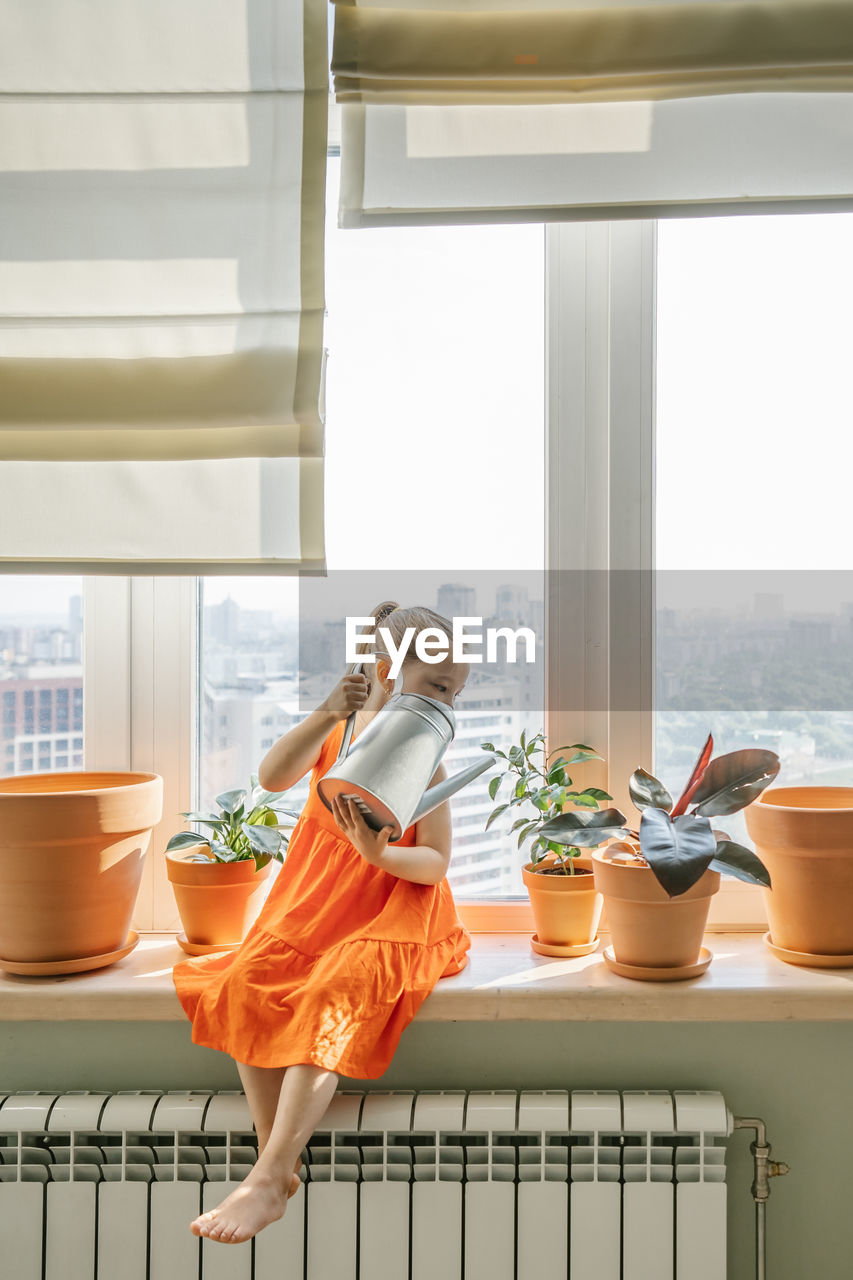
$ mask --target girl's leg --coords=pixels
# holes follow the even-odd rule
[[[298,1064],[286,1068],[272,1127],[263,1152],[245,1180],[216,1208],[200,1215],[189,1225],[193,1234],[226,1243],[241,1243],[284,1214],[291,1179],[299,1155],[328,1107],[338,1082],[337,1074],[308,1064]]]
[[[262,1154],[270,1135],[275,1117],[286,1067],[268,1068],[255,1067],[235,1060],[249,1107],[255,1126],[258,1142],[258,1154]]]

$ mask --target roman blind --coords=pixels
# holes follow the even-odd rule
[[[323,246],[328,77],[325,0],[41,0],[34,5],[0,1],[0,569],[65,568],[88,572],[319,572],[323,570]]]
[[[342,104],[342,171],[340,221],[346,226],[425,221],[533,220],[673,216],[713,212],[760,212],[851,207],[853,194],[853,4],[842,0],[527,0],[336,0],[333,63],[336,96]]]

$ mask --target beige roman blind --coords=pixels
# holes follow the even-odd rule
[[[342,104],[342,167],[340,221],[346,226],[409,222],[683,216],[698,212],[788,211],[850,207],[853,196],[853,3],[844,0],[526,0],[337,0],[333,64],[336,97]]]
[[[0,0],[0,571],[52,568],[89,572],[323,572],[323,244],[328,82],[326,4],[314,0]]]

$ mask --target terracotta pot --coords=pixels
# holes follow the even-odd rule
[[[127,939],[151,831],[162,816],[162,780],[157,774],[136,772],[71,772],[29,775],[0,779],[0,957],[20,962],[62,961],[105,954],[120,949]]]
[[[649,867],[609,861],[612,854],[619,851],[619,845],[611,845],[593,852],[592,859],[596,886],[603,895],[614,953],[618,962],[633,966],[673,968],[692,965],[698,962],[711,901],[720,884],[720,873],[708,869],[690,890],[674,898],[668,896]]]
[[[542,874],[541,867],[555,864],[550,860],[539,863],[540,871],[535,871],[531,862],[523,867],[522,874],[529,896],[536,926],[536,934],[540,943],[556,946],[569,946],[593,942],[596,937],[602,909],[602,899],[595,886],[594,879],[587,869],[580,869],[574,874]]]
[[[201,945],[240,943],[259,914],[263,901],[263,889],[272,867],[272,859],[257,871],[254,858],[227,863],[191,861],[166,853],[168,877],[172,885],[187,940],[191,943]]]
[[[853,955],[853,788],[831,787],[792,787],[768,789],[745,812],[747,828],[756,846],[756,852],[769,871],[772,888],[764,895],[772,941],[778,948],[820,955]]]

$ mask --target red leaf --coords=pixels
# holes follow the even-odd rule
[[[710,761],[713,750],[713,739],[710,732],[684,790],[670,813],[671,818],[684,814],[693,794],[697,790]]]

